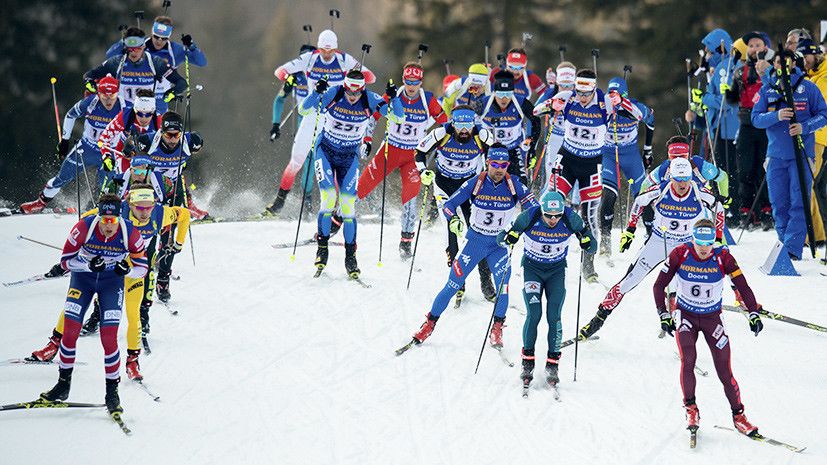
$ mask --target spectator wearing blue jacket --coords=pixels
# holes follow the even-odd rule
[[[759,98],[752,111],[752,122],[755,127],[766,129],[768,140],[766,175],[770,201],[778,239],[783,242],[791,258],[798,261],[801,257],[806,237],[806,227],[801,190],[803,186],[809,197],[812,180],[811,171],[815,148],[814,132],[827,124],[827,103],[815,84],[805,79],[804,73],[791,62],[789,52],[785,52],[783,60],[790,70],[789,74],[795,108],[790,108],[786,103],[782,92],[780,71],[782,59],[780,53],[776,56],[774,66],[777,73],[769,80],[765,81],[759,92]],[[795,137],[800,135],[804,143],[804,155],[807,159],[803,178],[806,186],[800,185],[796,162]],[[794,114],[797,122],[789,123]]]

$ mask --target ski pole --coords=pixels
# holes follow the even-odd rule
[[[664,257],[664,262],[668,257],[667,249],[666,232],[666,227],[662,225],[660,227],[663,235]],[[665,302],[667,311],[671,314],[671,310],[669,301],[669,297],[668,286],[666,292],[666,300]],[[658,338],[664,339],[666,332],[662,329],[658,335]]]
[[[422,58],[427,51],[429,50],[429,46],[427,44],[421,43],[418,45],[417,62],[417,63],[421,64]]]
[[[561,62],[565,61],[565,52],[567,51],[567,47],[564,45],[560,45],[558,48],[558,49],[560,56],[560,60]]]
[[[721,126],[723,110],[726,103],[725,94],[721,94],[721,100],[718,115],[717,125],[714,138],[711,142],[711,149],[713,160],[715,157],[715,151],[717,144]],[[723,78],[725,83],[729,82],[731,62],[732,60],[732,53],[727,52],[728,56],[726,70],[725,74]],[[724,51],[725,44],[723,38],[721,41],[721,50]]]
[[[592,48],[591,53],[593,60],[593,67],[595,75],[596,76],[598,75],[597,64],[597,60],[599,56],[599,49],[593,49]]]
[[[59,111],[57,102],[56,97],[56,92],[55,85],[57,80],[56,77],[51,77],[50,79],[53,101],[56,122],[57,136],[58,143],[60,143],[62,139],[62,134],[60,120]]]
[[[340,17],[340,11],[336,9],[331,9],[329,10],[330,22],[330,27],[332,31],[335,31],[334,24],[334,19],[339,19]]]
[[[280,130],[287,122],[291,117],[295,111],[298,105],[298,101],[296,101],[296,102],[291,109],[285,118],[283,118],[279,126]]]
[[[506,257],[507,261],[499,282],[497,289],[497,294],[495,298],[493,309],[484,338],[474,373],[477,374],[478,370],[489,333],[496,313],[497,305],[501,297],[505,279],[509,272],[511,258],[513,250],[513,246],[511,246]]]
[[[388,138],[390,130],[390,100],[389,102],[388,113],[385,118],[386,120],[386,125],[383,146],[384,146],[383,167],[382,196],[380,214],[380,231],[379,254],[377,265],[378,267],[382,267],[383,238],[386,197],[386,187],[387,169],[389,145],[388,144]],[[393,81],[389,79],[389,85],[392,85]],[[421,60],[421,53],[420,55],[420,62]]]
[[[580,323],[579,325],[580,317],[581,300],[582,282],[582,270],[585,259],[585,250],[581,250],[581,255],[578,280],[578,289],[577,298],[575,338],[575,351],[573,375],[573,381],[576,382],[579,342],[580,338],[579,333]]]
[[[84,177],[86,181],[90,196],[90,199],[93,205],[97,203],[89,180],[87,170],[85,166],[85,162],[83,158],[84,150],[85,149],[79,148],[77,150],[78,155],[78,159],[80,162],[80,168],[83,173]],[[78,205],[78,212],[80,215],[80,205]],[[80,188],[80,179],[78,179],[78,185]],[[78,166],[76,163],[76,170]]]
[[[540,167],[543,161],[545,155],[548,148],[548,145],[559,111],[556,111],[553,116],[549,116],[550,120],[547,124],[547,132],[544,143],[543,150],[536,164],[532,179],[532,186],[538,175]]]
[[[164,15],[165,17],[168,13],[168,9],[171,5],[171,0],[163,0],[162,7],[163,5],[164,11]]]
[[[623,222],[627,221],[627,216],[631,207],[631,192],[633,188],[635,181],[634,179],[627,179],[628,183],[627,196],[625,205],[623,207],[623,216],[621,217]]]
[[[302,30],[307,33],[306,34],[307,38],[307,42],[309,45],[312,41],[312,35],[311,37],[312,31],[312,25],[308,24],[305,25],[303,25]]]
[[[62,248],[57,246],[36,240],[25,236],[19,235],[17,237],[18,240],[24,240],[40,245],[54,249],[58,250],[62,250]]]
[[[300,205],[299,215],[298,215],[296,232],[293,249],[290,259],[291,262],[295,261],[295,257],[300,229],[301,221],[305,203],[306,196],[302,195],[302,199]],[[319,95],[319,102],[316,109],[316,114],[314,126],[313,136],[311,140],[315,143],[320,115],[322,111],[323,95]],[[312,162],[311,165],[306,171],[305,176],[305,187],[309,181],[310,171],[313,164]],[[315,155],[314,147],[311,147],[311,153]],[[327,81],[327,74],[322,79]]]
[[[142,10],[137,10],[139,11],[134,11],[134,16],[136,20],[137,24],[137,26],[140,30],[141,26],[141,20],[144,19],[144,11]]]
[[[411,264],[407,283],[406,290],[409,290],[412,276],[419,238],[421,229],[422,221],[426,207],[428,194],[428,190],[427,186],[422,186],[425,188],[423,189],[422,204],[420,210],[419,218],[415,238],[413,253],[411,259]]]
[[[187,129],[190,133],[192,132],[190,86],[190,71],[188,58],[185,55],[185,74],[187,85],[187,95],[186,114],[189,128]],[[191,255],[194,268],[195,266],[195,259],[194,244],[192,232],[192,228],[188,226],[188,232],[191,249]],[[181,173],[184,189],[183,188],[184,198],[184,205],[187,209],[188,203],[186,185],[186,181]],[[170,232],[170,239],[172,239],[172,235]],[[183,142],[183,136],[182,138],[182,144]]]
[[[491,41],[487,40],[484,43],[484,58],[486,67],[491,68],[489,61],[489,56],[490,42]]]
[[[195,258],[194,245],[192,233],[192,228],[188,226],[188,232],[191,249],[191,255],[194,268],[195,266]],[[184,205],[186,209],[188,204],[188,198],[186,186],[186,181],[184,177],[183,181],[184,189],[183,188],[184,200]],[[171,232],[169,236],[172,236]],[[182,177],[183,179],[183,174]]]
[[[362,67],[364,67],[365,59],[366,55],[370,53],[371,45],[367,43],[363,43],[361,47],[361,56],[359,62],[359,69],[361,70]]]

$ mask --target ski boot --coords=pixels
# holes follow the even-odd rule
[[[141,381],[143,378],[140,372],[139,360],[139,356],[141,352],[140,349],[136,350],[131,350],[127,350],[126,368],[126,372],[130,380],[134,380]]]
[[[271,205],[265,208],[265,210],[262,214],[262,216],[275,216],[279,214],[283,207],[285,202],[286,198],[290,191],[280,188],[275,199]]]
[[[498,317],[494,316],[494,321],[489,334],[489,342],[493,348],[498,349],[503,348],[502,334],[502,330],[505,318],[503,317]]]
[[[317,252],[316,257],[314,263],[317,269],[317,274],[318,276],[326,266],[328,259],[329,252],[328,248],[328,244],[329,236],[323,236],[317,235],[316,239],[317,241]]]
[[[455,298],[455,303],[454,308],[458,308],[460,307],[464,297],[465,291],[465,284],[464,282],[462,286],[457,292]]]
[[[83,325],[80,331],[80,336],[85,336],[93,334],[97,332],[100,320],[100,309],[98,299],[94,299],[93,310],[88,320]]]
[[[526,387],[530,384],[533,379],[533,372],[535,365],[535,358],[533,349],[522,349],[522,370],[520,378],[523,382],[524,387]]]
[[[585,252],[584,256],[582,268],[583,279],[588,282],[592,283],[597,282],[598,276],[594,268],[594,254],[586,253]]]
[[[414,232],[402,232],[400,241],[399,246],[399,251],[400,257],[404,262],[412,257],[412,244],[414,236]]]
[[[42,349],[32,352],[31,357],[28,359],[35,361],[47,362],[53,360],[58,351],[62,335],[55,330],[53,330],[53,335],[49,339],[47,345]]]
[[[355,255],[356,250],[357,246],[356,243],[348,244],[346,242],[345,247],[346,254],[345,259],[345,265],[348,276],[352,279],[358,279],[360,272]]]
[[[59,368],[59,379],[55,386],[50,390],[41,394],[40,399],[47,402],[65,401],[69,395],[73,368]]]
[[[606,310],[601,306],[599,306],[597,313],[585,326],[580,329],[578,336],[581,341],[587,339],[595,334],[600,329],[611,312]]]
[[[151,303],[145,301],[141,303],[139,311],[140,316],[141,330],[142,336],[147,336],[150,332],[149,314],[148,316]]]
[[[190,211],[192,221],[193,220],[201,220],[209,217],[209,213],[207,211],[199,209],[195,203],[191,194],[188,188],[187,197],[187,204],[186,208]]]
[[[479,261],[478,269],[480,276],[481,290],[486,300],[493,302],[496,300],[497,294],[492,278],[490,269],[486,260]]]
[[[693,398],[693,399],[686,402],[685,405],[687,423],[687,427],[690,431],[699,429],[699,418],[700,420],[699,410]]]
[[[32,214],[41,212],[52,199],[44,196],[41,192],[36,200],[24,203],[20,205],[19,209],[25,214]]]
[[[733,423],[736,429],[740,432],[750,437],[754,437],[758,432],[758,428],[753,425],[748,421],[743,412],[743,407],[736,412],[733,412]]]
[[[740,228],[745,229],[748,231],[752,231],[753,229],[754,217],[749,209],[741,208],[739,212],[740,222]]]
[[[559,377],[558,372],[560,353],[559,352],[555,353],[549,353],[547,359],[545,369],[546,376],[546,380],[550,385],[555,386],[559,383]]]
[[[435,326],[439,317],[435,317],[429,313],[426,316],[427,318],[420,328],[418,332],[413,335],[413,338],[416,342],[416,344],[420,344],[423,342],[431,335],[435,328]]]
[[[331,225],[330,232],[329,236],[331,237],[336,235],[341,228],[343,224],[343,218],[340,216],[334,213],[331,218]]]
[[[169,288],[169,275],[163,277],[159,275],[156,282],[156,288],[158,300],[165,304],[168,303],[171,298],[171,294]]]
[[[110,414],[123,412],[123,408],[121,406],[118,391],[118,385],[120,381],[120,377],[116,379],[106,379],[106,387],[105,402],[107,409]]]

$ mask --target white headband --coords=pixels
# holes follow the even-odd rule
[[[576,72],[575,69],[566,67],[562,68],[558,67],[557,72],[557,80],[558,84],[567,85],[574,84]]]
[[[591,92],[595,90],[596,86],[596,79],[592,78],[579,77],[576,78],[575,87],[576,90],[582,92]]]

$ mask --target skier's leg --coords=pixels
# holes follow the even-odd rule
[[[60,343],[60,369],[72,369],[74,366],[76,350],[76,344],[85,313],[95,293],[95,282],[98,274],[73,272],[70,276],[69,289],[64,307],[64,321],[63,336]]]
[[[740,397],[740,391],[739,386],[731,370],[731,351],[729,343],[729,339],[720,316],[721,311],[709,314],[699,315],[697,319],[697,325],[703,333],[704,337],[712,355],[714,365],[718,376],[723,386],[724,391],[733,412],[742,411],[743,407]],[[690,371],[694,369],[694,364],[689,366]]]
[[[565,267],[560,266],[553,271],[547,273],[544,284],[546,299],[546,316],[549,327],[548,340],[548,349],[549,353],[560,354],[560,345],[562,341],[562,326],[561,317],[562,309],[566,294],[565,281]]]
[[[128,278],[127,276],[124,280],[124,286],[125,290],[124,305],[126,312],[128,325],[126,334],[128,350],[138,350],[141,348],[140,343],[141,327],[140,316],[140,306],[144,296],[144,278]]]
[[[122,300],[124,288],[124,278],[116,275],[99,279],[96,288],[101,310],[100,337],[104,352],[105,373],[107,380],[118,380],[120,373],[120,355],[117,338],[118,328],[122,314]]]
[[[537,335],[537,330],[542,314],[542,297],[543,285],[542,276],[530,266],[524,266],[524,280],[523,295],[527,313],[523,328],[523,353],[533,353],[535,346]]]
[[[319,236],[328,237],[330,234],[331,220],[336,204],[337,194],[332,171],[328,157],[324,150],[321,146],[317,145],[314,154],[314,171],[319,188],[320,198],[320,203],[317,224],[317,231]],[[309,120],[306,117],[304,121]]]
[[[48,180],[41,194],[46,199],[52,199],[60,192],[61,188],[70,182],[75,179],[75,175],[81,170],[81,160],[82,154],[80,149],[83,143],[79,141],[70,151],[62,162],[59,170],[56,176]]]
[[[359,160],[358,156],[354,156],[349,167],[343,166],[335,170],[339,181],[339,192],[340,198],[339,205],[344,225],[343,224],[344,239],[346,244],[352,244],[356,243],[357,224],[355,207],[359,177]]]
[[[474,268],[486,252],[486,247],[477,240],[470,240],[474,237],[478,235],[469,230],[469,239],[463,248],[462,255],[468,257],[468,263],[458,260],[454,260],[450,269],[447,282],[443,288],[435,298],[431,308],[430,315],[438,318],[446,308],[449,301],[463,286],[468,275]]]
[[[698,334],[701,329],[697,316],[687,312],[684,316],[679,309],[674,314],[675,320],[678,326],[675,335],[681,363],[680,378],[680,382],[684,400],[684,405],[689,405],[695,402],[695,394],[696,380],[694,371],[697,356],[696,345]]]

